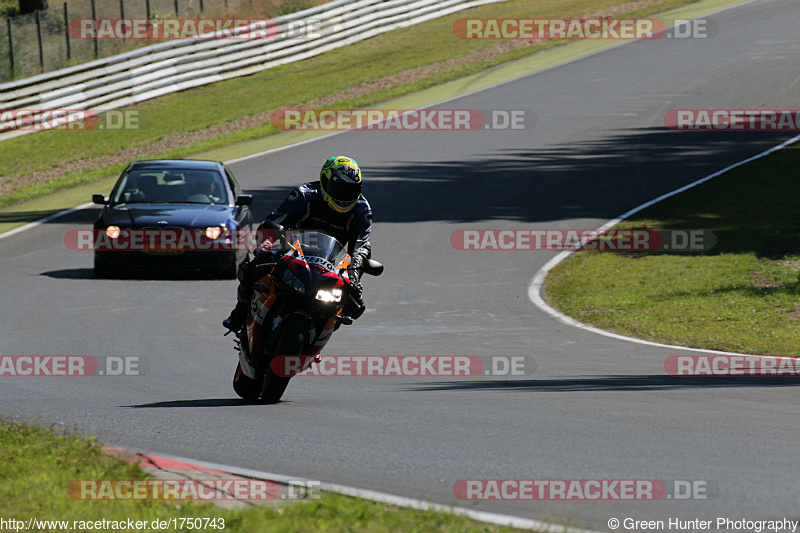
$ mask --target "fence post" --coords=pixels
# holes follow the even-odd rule
[[[67,61],[71,60],[71,44],[69,32],[69,19],[68,2],[64,2],[63,7],[64,12],[65,28],[66,47],[66,51]]]
[[[10,60],[11,76],[13,77],[15,69],[14,52],[13,40],[12,31],[12,22],[11,17],[6,19],[7,23],[8,34],[9,44],[9,54]]]
[[[179,0],[174,0],[175,15],[177,19],[178,16],[179,18]]]
[[[36,9],[35,14],[35,18],[37,30],[37,35],[39,50],[39,57],[41,72],[44,73],[44,62],[43,39],[41,25],[40,11]]]
[[[94,46],[94,53],[95,59],[99,57],[99,52],[98,31],[99,29],[97,21],[96,8],[96,0],[91,0],[92,19],[93,23],[94,33],[94,38],[93,42]]]
[[[200,6],[200,10],[202,14],[204,11],[204,0],[199,0]]]
[[[150,0],[146,0],[146,19],[148,20],[150,19],[150,15],[151,9]]]
[[[124,0],[119,0],[120,8],[120,17],[123,21],[125,18]],[[124,31],[122,35],[124,41],[126,39]]]

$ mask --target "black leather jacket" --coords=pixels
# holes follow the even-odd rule
[[[371,245],[370,240],[372,225],[372,211],[367,199],[361,196],[354,207],[346,213],[339,213],[333,210],[323,198],[319,182],[314,182],[300,185],[287,196],[277,209],[267,216],[266,220],[281,224],[285,229],[300,230],[316,230],[332,236],[347,246],[347,251],[351,255],[353,268],[360,266],[371,256]],[[260,225],[259,230],[264,229]]]

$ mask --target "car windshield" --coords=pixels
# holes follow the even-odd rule
[[[310,263],[316,263],[321,264],[332,270],[345,258],[346,251],[341,243],[334,238],[326,234],[317,232],[288,232],[286,236],[288,242],[301,252],[305,259]],[[314,258],[321,260],[322,261],[314,261]]]
[[[134,170],[123,176],[119,182],[112,200],[114,204],[127,203],[187,203],[210,204],[228,204],[228,195],[222,179],[218,172],[213,170],[197,170],[179,169],[157,170],[147,169],[145,170]]]

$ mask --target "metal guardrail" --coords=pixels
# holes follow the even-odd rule
[[[79,20],[94,19],[131,19],[158,24],[162,18],[231,17],[241,18],[243,13],[250,13],[262,10],[267,6],[258,0],[71,0],[31,13],[12,16],[0,21],[0,83],[64,68],[103,57],[109,57],[150,43],[137,43],[126,38],[112,39],[81,37],[75,26]],[[312,5],[309,0],[270,0],[270,10],[291,13]]]
[[[82,109],[98,113],[134,104],[183,90],[254,73],[308,58],[397,29],[413,25],[469,8],[503,0],[336,0],[320,6],[274,19],[280,28],[296,25],[314,28],[299,35],[284,31],[270,39],[246,37],[264,30],[265,23],[257,23],[241,28],[236,38],[224,37],[174,40],[149,46],[118,55],[0,85],[0,110],[4,112],[27,109]],[[0,116],[1,141],[34,131],[30,126],[18,130],[15,120]]]

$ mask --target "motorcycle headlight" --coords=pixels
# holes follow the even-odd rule
[[[305,295],[305,287],[301,281],[289,270],[284,270],[282,277],[282,281],[289,285],[300,293]]]
[[[107,236],[112,239],[114,239],[118,238],[121,232],[120,228],[117,226],[112,225],[107,227],[105,231]]]
[[[335,288],[329,291],[327,290],[319,290],[316,295],[316,299],[327,303],[340,302],[342,294],[342,290]]]

